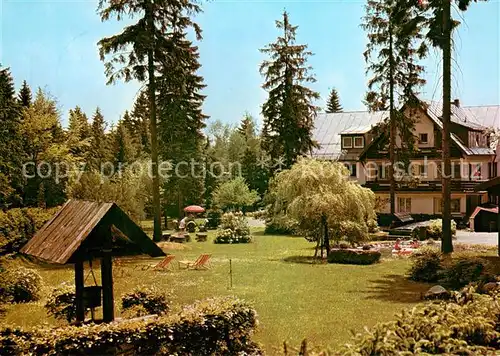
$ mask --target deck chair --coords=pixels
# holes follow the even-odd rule
[[[172,266],[171,262],[175,259],[175,256],[173,255],[167,255],[166,257],[157,264],[153,266],[149,265],[144,267],[143,270],[147,270],[151,268],[152,268],[155,270],[171,270],[173,266]]]
[[[201,254],[196,261],[189,261],[185,260],[183,261],[179,261],[179,267],[180,269],[183,265],[186,269],[199,270],[205,270],[210,268],[211,267],[210,262],[211,255],[207,254]]]

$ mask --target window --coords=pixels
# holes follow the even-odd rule
[[[424,162],[424,164],[419,165],[419,175],[422,177],[427,177],[427,166]]]
[[[362,136],[357,136],[359,137],[354,137],[354,148],[363,148],[364,146],[364,137]]]
[[[345,148],[352,148],[352,137],[343,137],[342,142],[342,147]]]
[[[380,180],[381,179],[389,179],[389,174],[390,165],[385,163],[381,163],[380,166],[380,168],[378,172]]]
[[[450,209],[451,213],[460,213],[460,198],[454,198],[450,200]],[[443,209],[442,204],[442,199],[440,198],[434,198],[434,213],[437,214],[441,214]]]
[[[450,204],[450,208],[452,213],[460,213],[460,199],[458,198],[454,199],[451,199]]]
[[[461,179],[462,177],[461,163],[459,162],[452,162],[453,170],[453,174],[452,178],[455,179]]]
[[[496,162],[489,162],[488,165],[489,177],[490,179],[493,178],[497,177],[497,169],[498,167]]]
[[[398,212],[403,213],[411,213],[411,198],[407,197],[401,197],[399,198],[398,199]]]
[[[357,177],[357,167],[356,163],[354,163],[350,165],[350,172],[351,172],[350,176],[353,177]]]
[[[350,173],[350,177],[357,177],[357,170],[356,163],[346,163],[348,162],[344,163],[344,166],[348,169]]]
[[[419,136],[419,143],[422,144],[427,144],[428,142],[428,134],[426,133],[420,133]]]
[[[440,198],[434,198],[434,213],[437,214],[441,214],[442,212],[442,199]]]
[[[476,163],[478,164],[474,164],[470,165],[471,170],[470,175],[471,179],[476,180],[477,180],[481,179],[481,163]]]

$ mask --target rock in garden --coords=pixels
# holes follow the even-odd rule
[[[490,293],[497,290],[500,290],[500,284],[497,282],[490,282],[488,283],[487,283],[482,287],[482,291],[485,293]]]
[[[437,285],[432,287],[425,293],[424,298],[426,300],[435,300],[439,299],[442,300],[447,299],[450,297],[450,293],[443,287],[439,285]]]

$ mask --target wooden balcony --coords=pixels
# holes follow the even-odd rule
[[[436,192],[441,191],[442,187],[441,180],[432,180],[430,181],[421,181],[417,183],[396,182],[396,191],[415,191]],[[474,188],[485,181],[481,180],[455,180],[451,179],[451,192],[474,192]],[[372,181],[367,181],[364,186],[376,192],[386,192],[390,191],[390,180],[374,180]]]

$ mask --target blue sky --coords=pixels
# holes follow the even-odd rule
[[[264,58],[258,49],[275,40],[278,34],[274,22],[285,8],[290,14],[291,22],[299,26],[297,40],[301,43],[307,43],[314,56],[309,59],[318,81],[312,87],[321,93],[323,99],[317,103],[322,106],[331,86],[336,86],[345,110],[364,110],[361,100],[366,89],[365,66],[362,55],[365,45],[365,34],[359,26],[364,1],[222,1],[214,0],[203,5],[204,11],[197,19],[203,30],[204,40],[199,43],[202,67],[201,74],[205,77],[207,98],[204,107],[206,113],[213,119],[236,123],[246,110],[258,118],[266,93],[261,89],[262,79],[258,71],[259,65]],[[126,109],[130,109],[140,85],[136,83],[123,83],[107,86],[103,66],[99,59],[96,44],[101,37],[117,33],[124,23],[112,22],[102,23],[96,13],[97,1],[1,0],[0,64],[11,68],[17,87],[25,78],[32,88],[42,87],[56,97],[65,120],[69,109],[79,105],[90,115],[99,105],[107,121],[116,122]],[[461,14],[463,23],[455,38],[453,97],[459,97],[463,105],[500,104],[500,4],[498,0],[473,4],[467,13]],[[439,53],[433,51],[426,63],[426,76],[428,83],[422,93],[426,99],[440,99],[440,68]]]

